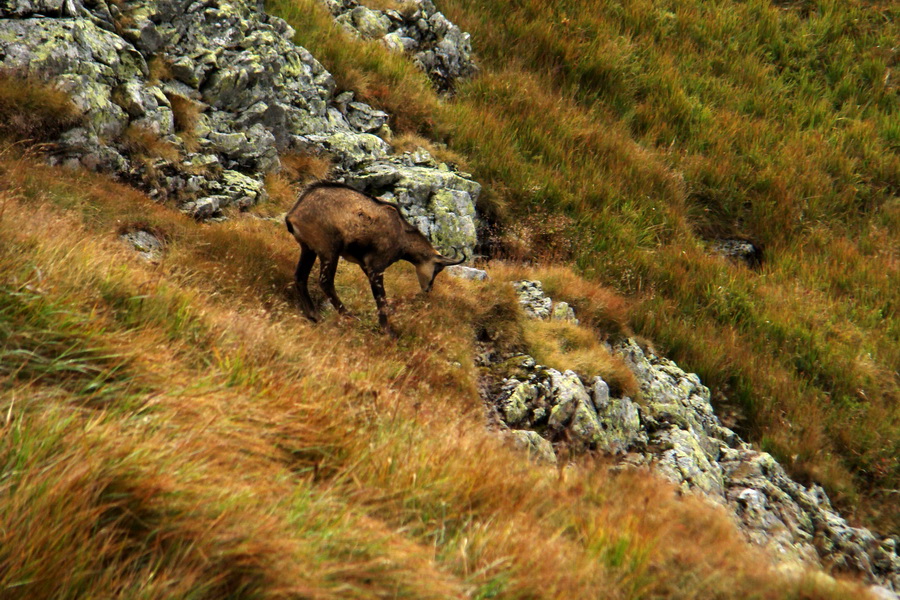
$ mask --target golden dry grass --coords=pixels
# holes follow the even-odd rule
[[[178,135],[188,152],[196,152],[199,147],[199,142],[196,133],[196,129],[200,116],[203,111],[202,105],[186,97],[176,94],[170,94],[168,98],[170,102],[173,114],[176,133]]]
[[[178,160],[180,153],[177,146],[161,137],[153,131],[140,125],[130,124],[122,134],[122,142],[130,152],[143,159],[153,159],[160,158],[170,162]]]
[[[24,76],[18,73],[0,71],[0,137],[12,140],[25,141],[32,143],[54,140],[61,132],[76,125],[81,120],[81,114],[68,95],[33,76]]]
[[[372,304],[357,268],[341,269],[337,288],[363,320],[351,323],[331,316],[315,327],[298,316],[289,289],[295,244],[277,224],[248,218],[215,225],[200,225],[98,175],[64,172],[7,155],[0,192],[0,348],[31,366],[0,374],[0,461],[15,466],[0,483],[0,589],[4,598],[113,596],[154,598],[189,597],[330,598],[412,597],[625,598],[841,598],[862,593],[854,584],[781,576],[743,542],[727,516],[699,501],[680,498],[669,485],[640,473],[614,477],[592,460],[561,470],[533,465],[487,430],[477,392],[472,343],[481,312],[501,304],[516,312],[508,287],[442,279],[428,300],[415,295],[415,277],[401,267],[387,271],[400,339],[392,343],[378,333]],[[166,233],[168,253],[158,265],[145,263],[115,238],[122,227],[138,222]],[[41,343],[22,354],[9,332],[37,341],[48,335],[81,350],[69,357]]]

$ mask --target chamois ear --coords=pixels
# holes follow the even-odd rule
[[[462,258],[457,260],[453,258],[447,257],[439,254],[438,261],[442,266],[451,266],[458,265],[466,261],[467,257],[464,251],[462,253]],[[458,249],[454,248],[454,253],[459,252]]]

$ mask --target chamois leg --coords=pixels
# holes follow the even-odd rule
[[[321,288],[330,301],[337,312],[342,315],[348,315],[349,311],[345,307],[337,296],[334,286],[334,280],[337,268],[339,258],[336,254],[332,257],[327,259],[320,256],[320,268],[319,283]]]
[[[300,296],[301,309],[306,317],[313,322],[317,322],[318,318],[317,313],[309,293],[308,286],[308,278],[317,257],[316,253],[309,247],[305,245],[301,245],[301,255],[295,273],[295,283]]]
[[[388,321],[388,310],[383,281],[383,272],[367,271],[366,273],[369,279],[373,295],[377,306],[379,318],[379,323],[383,331],[393,337],[397,337],[391,328]]]

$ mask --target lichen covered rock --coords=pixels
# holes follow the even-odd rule
[[[411,154],[375,162],[345,176],[343,181],[355,188],[389,202],[395,203],[405,217],[433,242],[441,252],[450,253],[456,249],[467,252],[470,257],[476,243],[476,217],[474,204],[481,189],[479,184],[446,167],[442,169],[415,163]]]
[[[403,5],[403,10],[378,10],[361,5],[355,0],[323,0],[339,24],[348,31],[365,39],[378,39],[391,50],[409,54],[414,63],[427,74],[440,91],[453,91],[458,80],[473,76],[478,70],[472,55],[470,36],[450,21],[438,10],[432,0],[411,0]]]
[[[441,249],[459,248],[471,254],[475,244],[475,202],[481,187],[468,176],[434,160],[425,150],[398,157],[390,155],[388,115],[356,100],[347,92],[335,97],[335,80],[309,52],[291,42],[294,32],[283,20],[268,15],[252,0],[123,0],[114,4],[96,2],[85,6],[78,0],[0,0],[0,69],[43,77],[71,95],[85,116],[83,124],[61,135],[51,160],[61,164],[107,171],[143,186],[157,200],[170,200],[197,218],[217,218],[226,207],[245,208],[266,198],[263,180],[267,173],[280,169],[279,153],[292,151],[326,154],[333,158],[335,178],[396,199],[403,212]],[[351,26],[376,36],[397,24],[397,18],[354,5],[348,18]],[[429,3],[426,15],[436,13]]]

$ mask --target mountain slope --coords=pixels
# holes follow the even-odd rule
[[[310,48],[335,75],[339,83],[392,113],[395,130],[434,136],[459,153],[484,187],[480,211],[498,225],[488,249],[501,256],[573,262],[589,277],[628,294],[634,303],[633,324],[716,390],[721,411],[734,413],[740,432],[772,453],[801,481],[823,483],[843,510],[884,530],[897,532],[896,491],[900,485],[900,346],[898,336],[900,155],[898,151],[897,6],[889,2],[804,2],[550,3],[539,1],[480,3],[451,0],[440,6],[453,21],[470,33],[481,61],[481,76],[459,87],[453,100],[438,100],[420,72],[380,46],[340,36],[314,1],[270,2],[271,8],[297,28],[296,40]],[[721,259],[712,250],[718,239],[735,237],[751,241],[762,251],[763,263],[755,269]]]
[[[295,248],[278,223],[250,218],[203,226],[101,176],[69,173],[8,155],[3,162],[0,262],[4,272],[0,329],[2,337],[3,516],[0,579],[3,598],[76,597],[98,593],[123,597],[571,597],[665,597],[837,598],[861,592],[826,579],[778,575],[746,544],[724,514],[690,498],[678,498],[667,484],[641,474],[610,476],[592,460],[560,470],[533,465],[484,428],[471,351],[473,329],[516,311],[511,289],[501,278],[488,286],[443,279],[429,302],[414,297],[415,279],[400,268],[389,271],[388,288],[397,300],[398,343],[387,344],[379,334],[358,269],[341,269],[338,286],[363,319],[356,324],[332,317],[313,327],[298,316],[288,293]],[[135,228],[151,229],[167,240],[163,262],[149,264],[116,237]]]

